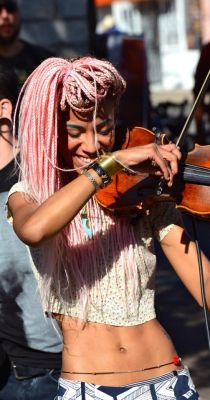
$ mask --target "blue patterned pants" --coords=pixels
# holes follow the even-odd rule
[[[182,370],[171,372],[155,378],[140,382],[129,384],[124,386],[116,387],[103,386],[77,381],[73,381],[60,378],[59,381],[58,393],[55,400],[199,400],[199,396],[195,388],[187,368],[183,368]]]

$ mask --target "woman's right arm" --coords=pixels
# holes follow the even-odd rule
[[[8,205],[13,218],[13,223],[15,232],[23,242],[32,246],[38,246],[53,237],[65,227],[70,222],[71,222],[86,203],[95,192],[94,184],[84,175],[81,175],[56,192],[40,205],[28,200],[19,192],[13,193],[9,198]],[[180,157],[180,153],[173,144],[159,146],[152,144],[119,151],[113,153],[118,160],[124,165],[141,170],[141,165],[148,161],[151,170],[151,160],[156,163],[158,171],[164,176],[167,181],[171,184],[173,180],[173,175],[178,171],[177,161]],[[89,172],[100,186],[102,183],[101,179],[93,169],[90,169]]]
[[[23,242],[31,246],[38,246],[54,236],[64,228],[77,214],[84,205],[95,192],[95,189],[93,185],[84,175],[80,175],[71,182],[56,192],[40,205],[25,197],[22,193],[18,192],[13,193],[9,198],[8,203],[9,209],[13,218],[13,226],[16,233]],[[91,174],[100,185],[101,183],[101,178],[97,175],[95,171],[91,170]]]

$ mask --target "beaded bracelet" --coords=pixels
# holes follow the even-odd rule
[[[95,179],[87,169],[84,169],[82,173],[82,174],[88,178],[88,179],[93,185],[96,191],[100,190],[101,187],[100,186]]]

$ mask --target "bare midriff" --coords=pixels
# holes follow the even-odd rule
[[[72,380],[77,380],[101,385],[118,386],[140,381],[164,374],[181,367],[172,364],[160,367],[160,365],[171,362],[176,354],[173,344],[165,331],[155,319],[137,326],[122,327],[89,322],[84,324],[75,319],[64,316],[61,321],[64,341],[62,368],[61,378]],[[157,368],[149,369],[145,371],[138,371],[140,370],[158,366]],[[126,371],[137,371],[139,372],[123,372]]]

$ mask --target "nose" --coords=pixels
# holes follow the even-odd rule
[[[1,11],[0,12],[0,16],[3,18],[7,18],[9,14],[6,8],[2,7]]]
[[[100,148],[100,144],[98,141],[97,134],[93,133],[95,132],[91,130],[85,133],[87,134],[84,135],[83,146],[83,150],[86,154],[91,155],[96,155],[97,152]]]

